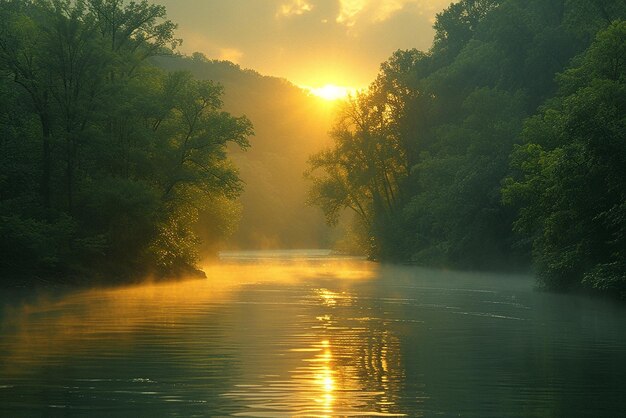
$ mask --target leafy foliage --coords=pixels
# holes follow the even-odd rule
[[[515,227],[532,238],[539,274],[546,286],[553,288],[574,287],[582,284],[600,290],[624,291],[625,230],[626,172],[626,114],[622,105],[626,100],[626,62],[623,57],[626,50],[626,21],[617,21],[598,34],[594,43],[579,59],[579,64],[560,75],[561,93],[526,124],[524,132],[525,144],[518,147],[513,155],[512,164],[519,174],[506,180],[504,191],[505,199],[520,206],[520,214]]]
[[[172,36],[176,26],[165,17],[165,8],[144,1],[125,3],[120,0],[36,0],[28,1],[2,0],[0,10],[0,92],[3,152],[0,163],[0,215],[4,249],[1,268],[14,274],[54,274],[93,277],[95,273],[119,278],[151,272],[174,274],[192,270],[198,258],[198,213],[214,208],[216,202],[235,200],[243,188],[235,170],[227,158],[227,146],[231,143],[245,149],[253,129],[246,117],[234,117],[221,110],[222,87],[209,81],[197,81],[185,72],[166,73],[149,64],[148,58],[169,52],[181,42]]]
[[[369,90],[352,98],[337,119],[331,148],[310,158],[311,201],[322,208],[331,224],[341,218],[343,209],[352,209],[364,225],[362,241],[374,242],[371,257],[465,268],[524,268],[532,256],[541,283],[552,290],[582,286],[615,293],[624,292],[625,201],[624,70],[626,46],[623,2],[533,1],[509,0],[496,1],[460,0],[437,16],[435,41],[430,52],[398,51],[383,66]]]

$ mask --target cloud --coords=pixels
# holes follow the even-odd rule
[[[400,10],[408,3],[415,3],[415,0],[339,0],[340,8],[340,12],[336,19],[336,21],[350,27],[354,26],[358,18],[363,17],[368,21],[377,22],[388,20],[391,15]]]
[[[306,0],[292,0],[287,3],[281,4],[276,15],[278,17],[289,17],[295,15],[301,15],[305,13],[313,10],[313,5]]]
[[[336,18],[336,22],[351,27],[355,25],[357,16],[364,10],[367,5],[368,0],[339,0],[340,8],[339,14]]]
[[[227,0],[149,0],[165,5],[170,19],[179,24],[178,36],[185,39],[181,51],[188,54],[198,51],[210,58],[233,60],[243,67],[255,69],[263,74],[284,77],[297,84],[318,87],[328,84],[363,87],[373,80],[381,63],[396,50],[412,48],[427,50],[431,45],[434,33],[431,19],[453,0]]]
[[[407,9],[418,9],[423,13],[428,13],[434,20],[434,14],[448,5],[451,0],[432,0],[428,1],[424,0],[337,0],[339,4],[339,12],[335,19],[337,23],[342,24],[349,28],[357,26],[363,26],[372,23],[383,22],[388,20],[395,14],[403,11]]]
[[[385,21],[389,19],[393,14],[403,9],[406,3],[410,3],[402,0],[387,0],[385,1],[379,1],[374,10],[373,17],[373,21],[377,22],[381,21]]]

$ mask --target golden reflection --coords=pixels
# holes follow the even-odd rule
[[[322,342],[322,346],[326,347],[322,355],[322,361],[323,363],[320,372],[316,378],[320,385],[321,399],[316,401],[323,403],[323,412],[326,414],[333,414],[333,400],[334,402],[333,392],[335,387],[335,383],[333,377],[333,372],[331,363],[332,359],[332,356],[329,345]]]
[[[114,338],[118,346],[131,345],[135,333],[140,331],[147,322],[158,324],[166,331],[169,327],[173,332],[181,323],[181,317],[204,313],[213,306],[230,304],[239,289],[252,284],[273,284],[284,285],[302,283],[321,278],[333,281],[353,281],[368,280],[374,277],[377,269],[376,265],[362,260],[338,259],[326,262],[295,258],[287,260],[281,259],[250,263],[242,263],[238,260],[203,266],[207,279],[192,279],[184,281],[160,282],[149,280],[142,284],[124,287],[78,291],[62,295],[42,295],[38,299],[15,306],[5,305],[0,327],[3,337],[0,343],[5,367],[19,371],[25,365],[32,366],[57,356],[67,356],[80,349],[75,342],[99,344],[103,339]],[[329,290],[328,297],[334,298]]]
[[[165,283],[152,282],[122,288],[79,291],[60,296],[49,296],[5,311],[0,327],[2,338],[0,346],[4,361],[0,374],[14,377],[49,365],[75,361],[83,355],[94,356],[132,352],[138,338],[152,331],[159,344],[172,340],[178,352],[190,353],[191,362],[187,367],[212,367],[213,356],[206,353],[215,338],[220,338],[222,346],[236,348],[238,367],[235,388],[222,396],[237,400],[250,410],[239,415],[267,416],[283,410],[285,416],[394,416],[403,376],[398,340],[383,319],[371,317],[373,307],[354,297],[353,284],[376,277],[377,265],[360,260],[338,260],[326,261],[280,260],[245,263],[235,261],[205,266],[207,279]],[[202,330],[212,319],[210,311],[231,312],[231,308],[241,316],[224,316],[229,322],[219,328],[220,335],[204,335]],[[294,296],[284,289],[300,292]]]
[[[328,306],[332,306],[336,305],[337,301],[337,293],[331,291],[327,289],[318,289],[318,294],[321,298],[324,304]]]
[[[400,362],[399,341],[389,331],[375,327],[368,328],[349,326],[344,319],[337,321],[328,320],[323,332],[328,333],[333,337],[324,339],[310,347],[317,349],[314,357],[301,359],[310,366],[295,368],[292,379],[297,386],[301,404],[306,404],[306,399],[312,397],[319,406],[319,410],[310,411],[312,416],[403,416],[393,411],[397,405],[397,398],[400,391],[399,385],[403,378],[402,366]],[[344,331],[336,331],[338,323],[343,326]],[[313,382],[313,387],[309,387],[309,382]]]
[[[240,415],[251,416],[268,416],[279,407],[289,412],[288,416],[319,416],[324,417],[347,416],[403,416],[397,410],[404,373],[400,353],[400,341],[388,327],[389,322],[381,318],[362,315],[364,309],[371,313],[371,307],[358,302],[349,289],[339,291],[335,288],[324,287],[312,289],[317,299],[314,318],[308,330],[300,330],[297,338],[290,337],[288,352],[285,363],[291,365],[288,373],[273,376],[263,382],[254,390],[229,392],[227,395],[248,405],[250,409]]]

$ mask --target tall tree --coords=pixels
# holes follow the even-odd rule
[[[184,73],[167,74],[152,66],[147,58],[159,54],[167,54],[180,42],[172,36],[175,25],[166,19],[164,8],[144,1],[127,3],[120,0],[0,0],[0,90],[3,107],[0,118],[9,121],[1,147],[9,153],[0,159],[0,232],[4,239],[0,249],[16,257],[0,259],[0,269],[35,272],[92,276],[99,272],[116,277],[132,276],[155,270],[162,274],[182,273],[193,269],[199,244],[196,232],[198,213],[211,211],[222,216],[213,231],[227,230],[234,221],[225,217],[243,187],[225,151],[230,142],[246,149],[253,127],[245,117],[238,118],[221,111],[221,87],[215,83],[198,81]],[[41,172],[39,203],[34,203],[27,188],[21,190],[13,185],[29,183],[36,172]],[[33,145],[41,145],[42,159],[32,158]],[[40,134],[34,134],[33,127],[39,124]]]
[[[517,230],[531,237],[535,259],[542,284],[549,288],[558,289],[585,286],[626,295],[626,189],[624,179],[626,175],[626,115],[623,104],[626,99],[626,22],[617,20],[598,34],[593,44],[579,59],[577,65],[560,75],[560,94],[536,116],[527,121],[524,131],[525,144],[518,147],[513,155],[512,166],[517,174],[507,179],[504,190],[505,201],[519,206],[519,216],[515,225]]]

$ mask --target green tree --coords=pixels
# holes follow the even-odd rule
[[[253,134],[252,125],[246,117],[234,117],[220,110],[221,104],[222,87],[211,82],[194,80],[188,73],[174,73],[167,76],[166,87],[174,79],[178,89],[178,95],[168,119],[159,123],[157,134],[164,135],[158,145],[165,148],[160,154],[163,158],[159,160],[160,171],[165,175],[160,179],[161,197],[165,209],[160,226],[157,240],[161,243],[152,247],[158,257],[158,264],[170,267],[174,265],[194,265],[192,261],[197,257],[195,253],[188,258],[189,251],[169,251],[187,243],[189,249],[199,246],[194,229],[200,212],[211,210],[212,199],[220,197],[233,200],[242,190],[242,184],[233,165],[227,158],[227,147],[230,142],[244,149],[249,146],[248,137]]]
[[[195,80],[187,73],[165,73],[151,65],[148,58],[169,52],[180,43],[172,34],[176,26],[166,19],[164,8],[144,1],[126,3],[120,0],[0,0],[0,96],[3,137],[0,164],[0,225],[5,253],[0,268],[8,271],[92,277],[98,273],[118,278],[140,275],[152,270],[164,275],[193,271],[198,252],[197,219],[200,211],[222,214],[213,230],[222,232],[232,228],[231,206],[243,187],[226,154],[227,145],[232,142],[245,149],[253,127],[245,117],[238,118],[221,111],[222,88],[214,83]],[[29,187],[39,177],[39,192]],[[35,158],[34,149],[41,147],[41,158]]]
[[[408,116],[409,109],[420,97],[410,86],[413,80],[410,72],[417,62],[425,59],[426,55],[415,50],[396,52],[381,68],[379,75],[367,93],[358,93],[346,101],[339,111],[331,136],[334,141],[333,147],[310,158],[310,169],[306,174],[313,180],[309,201],[322,207],[329,224],[336,224],[344,208],[352,210],[368,235],[364,240],[370,243],[369,255],[374,258],[381,257],[380,251],[388,248],[379,241],[393,241],[392,224],[401,199],[402,184],[408,178],[410,166],[405,122],[411,120]]]
[[[600,0],[588,6],[574,0],[501,0],[467,1],[452,4],[436,17],[435,40],[429,52],[398,51],[382,66],[381,72],[368,91],[353,100],[349,114],[368,121],[353,128],[339,124],[333,134],[336,147],[313,158],[312,165],[327,175],[314,178],[311,199],[321,205],[332,220],[338,219],[344,208],[352,208],[368,227],[360,228],[374,244],[374,255],[383,258],[474,269],[524,267],[530,259],[530,239],[517,237],[511,232],[516,210],[512,206],[502,207],[500,192],[502,178],[507,175],[509,156],[515,144],[520,142],[523,120],[557,92],[556,74],[563,71],[571,59],[589,46],[588,33],[595,32],[607,22],[605,15],[619,16],[624,7]],[[397,179],[386,192],[383,186],[386,173],[385,166],[394,168],[388,177]],[[586,22],[578,21],[582,10],[587,13]]]
[[[556,289],[584,286],[626,295],[626,241],[625,237],[626,225],[626,188],[624,183],[626,162],[626,115],[623,104],[626,99],[626,21],[617,21],[598,34],[592,46],[577,60],[577,64],[559,77],[561,87],[560,94],[536,116],[527,121],[524,131],[525,144],[518,147],[513,155],[512,166],[516,174],[506,180],[503,192],[506,201],[519,207],[519,216],[515,225],[518,231],[526,234],[532,239],[534,256],[540,279],[547,288]]]
[[[487,266],[502,268],[514,262],[520,264],[524,258],[517,254],[511,234],[512,211],[500,205],[500,181],[508,171],[508,156],[516,140],[524,115],[524,97],[519,94],[514,95],[495,89],[481,88],[468,96],[462,108],[464,118],[461,123],[453,123],[437,127],[437,146],[422,154],[421,161],[413,167],[414,187],[418,192],[411,199],[403,211],[405,232],[412,235],[410,259],[423,263],[468,268],[483,268]]]
[[[501,0],[462,0],[455,3],[451,3],[449,7],[442,12],[437,14],[434,26],[435,32],[435,37],[433,45],[433,51],[436,52],[438,58],[442,58],[449,63],[463,48],[474,36],[481,22],[489,13],[500,5]]]

